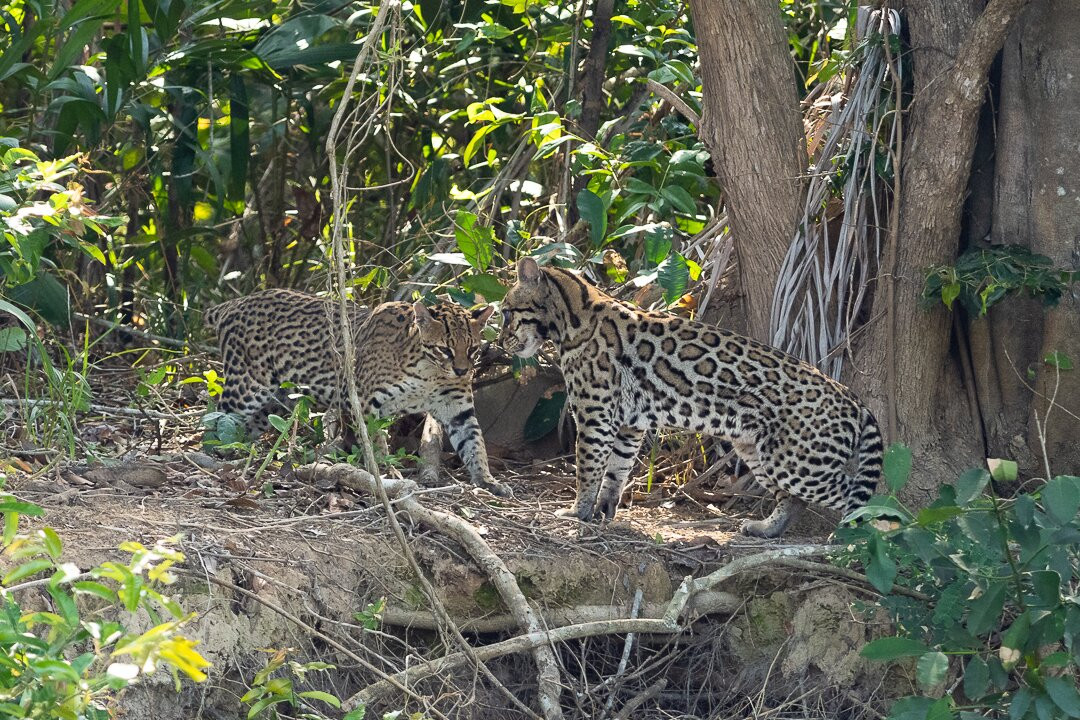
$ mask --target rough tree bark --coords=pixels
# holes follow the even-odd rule
[[[907,489],[908,499],[915,503],[929,501],[942,481],[951,479],[958,470],[979,460],[985,448],[964,391],[961,368],[951,353],[951,319],[942,305],[926,310],[919,305],[927,267],[952,261],[958,252],[963,204],[971,169],[980,109],[983,105],[988,71],[1014,18],[1028,0],[991,0],[980,13],[976,0],[909,0],[905,6],[910,35],[913,94],[907,115],[894,268],[882,267],[881,281],[894,283],[894,305],[888,307],[887,292],[876,293],[871,317],[880,316],[888,321],[871,323],[855,364],[866,373],[853,379],[853,383],[881,416],[898,418],[898,427],[889,428],[891,439],[909,443],[916,459],[915,474]],[[885,387],[878,371],[890,364],[896,370],[896,388]]]
[[[1000,70],[1000,88],[991,182],[974,187],[971,206],[992,207],[989,240],[995,245],[1020,244],[1051,258],[1057,267],[1080,270],[1080,145],[1076,133],[1080,125],[1080,49],[1075,40],[1080,32],[1080,16],[1071,0],[1050,0],[1030,5],[1020,16],[1005,45]],[[1012,297],[992,308],[986,318],[970,321],[971,346],[989,456],[1016,457],[1025,471],[1043,475],[1044,463],[1035,417],[1044,417],[1056,378],[1054,370],[1042,362],[1048,352],[1064,352],[1080,367],[1080,293],[1075,286],[1066,291],[1059,307],[1046,311],[1038,301]],[[1047,427],[1047,449],[1052,472],[1074,472],[1080,465],[1080,447],[1075,438],[1075,414],[1080,414],[1080,379],[1075,371],[1062,373],[1057,403]],[[1037,396],[1031,392],[1026,370],[1035,368]],[[973,231],[971,241],[979,241],[988,231]]]
[[[767,340],[773,291],[781,263],[801,215],[803,184],[801,177],[807,164],[796,80],[780,12],[773,0],[691,0],[690,5],[698,42],[703,89],[703,114],[700,135],[712,154],[713,163],[724,192],[739,259],[740,274],[746,302],[750,335]]]

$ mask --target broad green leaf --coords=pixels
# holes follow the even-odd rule
[[[311,691],[308,691],[297,693],[298,697],[319,700],[331,705],[336,708],[340,708],[342,702],[335,696],[325,692],[316,690]]]
[[[894,443],[885,452],[883,460],[883,472],[887,485],[892,492],[899,492],[907,482],[912,468],[912,455],[910,449],[901,443]]]
[[[527,442],[532,442],[543,438],[555,429],[559,422],[566,399],[566,393],[557,391],[539,399],[525,422],[523,432],[523,439]]]
[[[989,684],[989,669],[985,661],[977,655],[973,655],[968,662],[963,675],[963,688],[964,694],[970,701],[977,701],[985,695]]]
[[[888,720],[926,720],[931,707],[935,703],[932,698],[917,696],[902,697],[894,703],[891,708],[888,716]]]
[[[916,669],[916,677],[921,689],[928,692],[940,685],[944,681],[948,668],[948,657],[940,651],[932,651],[921,656],[917,662]]]
[[[496,302],[502,300],[508,290],[495,276],[487,273],[478,273],[465,276],[461,279],[461,286],[469,292],[481,294],[488,302]]]
[[[1074,684],[1063,677],[1050,677],[1045,679],[1046,691],[1055,704],[1071,718],[1080,718],[1080,697]]]
[[[680,186],[669,185],[660,190],[660,195],[670,203],[677,210],[686,214],[693,215],[697,213],[696,203],[688,192]]]
[[[864,645],[860,652],[861,656],[868,659],[882,661],[888,661],[905,657],[919,657],[931,651],[925,644],[910,638],[900,637],[886,637],[876,639]]]
[[[36,517],[43,515],[44,511],[41,507],[32,503],[8,498],[6,499],[0,499],[0,513],[5,513],[12,512],[27,516]]]
[[[882,593],[890,593],[897,573],[896,564],[889,555],[887,549],[888,543],[879,536],[874,536],[869,540],[870,561],[866,569],[866,574],[872,585]]]
[[[959,282],[953,282],[948,284],[943,285],[941,289],[941,295],[942,301],[950,311],[951,310],[954,302],[961,292],[961,286]]]
[[[1044,510],[1061,525],[1072,521],[1080,508],[1080,477],[1072,476],[1057,476],[1045,484],[1041,491]]]
[[[948,695],[940,698],[931,705],[928,710],[926,716],[926,720],[951,720],[956,717]]]
[[[6,586],[12,585],[25,578],[53,568],[54,564],[49,560],[42,558],[38,558],[19,565],[4,576],[2,584]]]
[[[976,636],[984,635],[996,626],[1003,610],[1006,587],[1003,581],[995,581],[977,598],[970,603],[970,610],[967,621],[967,628],[970,633]]]
[[[1010,720],[1022,720],[1026,715],[1031,705],[1033,698],[1031,691],[1027,688],[1019,688],[1012,697],[1009,706],[1009,714]]]
[[[1032,585],[1040,602],[1043,607],[1055,607],[1061,602],[1061,576],[1054,570],[1039,570],[1031,573]]]
[[[961,506],[967,505],[980,495],[992,476],[986,470],[979,468],[966,470],[958,479],[956,485],[956,503]]]
[[[470,212],[459,210],[456,216],[455,238],[459,249],[472,267],[481,272],[485,271],[490,265],[494,256],[495,239],[493,230],[487,227],[477,226],[477,216]]]
[[[280,433],[287,433],[291,427],[291,424],[289,420],[279,415],[272,413],[268,415],[268,421],[272,427]]]
[[[583,188],[577,195],[577,205],[581,218],[589,224],[590,242],[594,248],[599,248],[603,245],[607,230],[607,209],[602,198],[587,188]]]
[[[668,257],[671,251],[673,230],[665,225],[661,225],[650,229],[644,233],[645,259],[649,267],[656,267]]]
[[[670,305],[679,300],[683,295],[688,287],[690,274],[689,267],[685,259],[678,253],[671,253],[660,265],[657,272],[657,280],[664,292],[665,301]]]

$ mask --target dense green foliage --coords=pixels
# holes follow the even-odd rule
[[[1016,464],[1008,461],[990,461],[992,471],[971,469],[951,484],[942,485],[939,498],[926,508],[911,512],[891,495],[857,513],[871,521],[841,532],[840,541],[851,543],[849,560],[858,560],[883,598],[864,610],[885,615],[894,625],[898,635],[874,640],[863,649],[863,657],[886,661],[912,657],[919,695],[902,699],[893,706],[890,717],[900,720],[991,717],[1007,717],[1011,720],[1080,717],[1080,695],[1075,688],[1080,656],[1080,477],[1059,475],[1034,491],[1001,497],[995,487],[1016,482]],[[911,468],[911,452],[896,445],[886,455],[885,474],[890,490],[897,493],[906,482]]]
[[[23,287],[31,281],[66,288],[84,309],[93,304],[155,330],[175,334],[197,308],[218,297],[267,285],[322,286],[327,254],[328,160],[322,145],[348,69],[375,15],[372,3],[206,2],[202,0],[88,0],[69,7],[36,0],[0,2],[0,135],[31,153],[84,169],[78,198],[106,217],[127,217],[108,233],[60,228],[48,243],[15,239],[29,257],[0,264],[0,289],[56,321],[58,294]],[[592,262],[613,281],[657,278],[668,303],[677,300],[700,273],[699,263],[681,251],[713,218],[719,191],[705,175],[706,152],[687,120],[647,89],[647,81],[662,83],[699,112],[695,42],[684,4],[670,0],[633,0],[617,7],[603,63],[603,96],[591,105],[582,94],[593,22],[577,2],[405,2],[380,42],[377,63],[360,76],[355,91],[376,118],[374,134],[344,161],[357,192],[347,209],[356,294],[367,300],[456,285],[463,300],[500,297],[500,269],[523,247],[576,263]],[[831,45],[845,37],[846,5],[786,3],[792,52],[809,89],[835,73],[845,54]]]

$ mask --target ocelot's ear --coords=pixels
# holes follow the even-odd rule
[[[426,305],[422,301],[418,300],[413,305],[413,309],[417,326],[422,328],[426,326],[437,322],[430,312]]]
[[[490,305],[472,310],[471,314],[473,327],[478,330],[483,328],[483,327],[494,312],[494,307]]]
[[[521,258],[517,262],[517,273],[518,281],[523,284],[538,284],[541,273],[539,266],[534,258],[526,256]]]

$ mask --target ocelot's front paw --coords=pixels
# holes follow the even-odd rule
[[[490,492],[497,497],[506,498],[512,498],[514,494],[512,488],[507,484],[498,482],[493,479],[478,481],[476,485]]]
[[[775,523],[771,523],[766,520],[749,520],[744,522],[740,528],[741,533],[748,536],[764,538],[774,538],[779,536],[783,529],[782,527],[777,527]]]
[[[595,512],[595,517],[603,521],[611,521],[615,516],[620,497],[616,494],[604,494],[599,499],[598,505]]]

